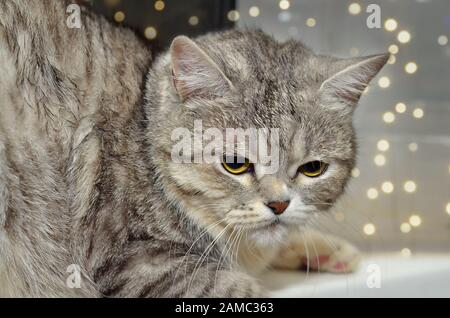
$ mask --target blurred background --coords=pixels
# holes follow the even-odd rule
[[[316,220],[321,229],[346,237],[367,252],[392,251],[406,258],[421,252],[450,252],[450,0],[380,0],[372,1],[322,0],[186,0],[90,0],[92,7],[113,21],[136,29],[156,52],[167,46],[173,37],[179,34],[194,36],[214,30],[236,27],[260,28],[282,41],[292,38],[300,40],[319,53],[343,57],[360,56],[389,51],[392,55],[389,63],[372,83],[363,96],[355,118],[360,147],[358,163],[347,193],[330,216]],[[365,11],[372,2],[381,8],[380,28],[368,28],[366,21],[370,14]]]

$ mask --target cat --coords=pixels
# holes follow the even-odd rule
[[[387,61],[387,54],[348,59],[317,55],[298,41],[279,42],[258,30],[229,30],[193,38],[177,36],[168,50],[157,56],[130,30],[113,24],[82,7],[80,28],[67,28],[66,7],[74,1],[48,0],[1,0],[0,5],[0,217],[0,295],[14,297],[258,297],[270,295],[254,276],[268,267],[298,269],[303,266],[336,272],[351,271],[360,260],[356,248],[340,239],[314,232],[305,241],[305,228],[315,215],[326,212],[343,193],[355,161],[356,147],[352,116],[361,94]],[[261,174],[257,163],[240,175],[231,174],[223,164],[174,163],[171,159],[171,132],[178,127],[192,128],[193,122],[200,119],[205,127],[279,127],[280,164],[276,174]]]

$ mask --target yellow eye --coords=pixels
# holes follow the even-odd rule
[[[299,167],[299,172],[308,177],[312,178],[317,177],[323,174],[327,169],[329,165],[325,163],[320,161],[311,161]]]
[[[239,175],[248,172],[252,169],[253,165],[251,164],[247,158],[245,158],[237,156],[224,156],[222,166],[223,164],[224,169],[228,172],[235,175]]]

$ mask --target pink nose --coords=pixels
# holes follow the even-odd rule
[[[287,201],[283,202],[271,202],[266,205],[272,210],[274,214],[278,215],[283,213],[287,208],[289,205],[290,201]]]

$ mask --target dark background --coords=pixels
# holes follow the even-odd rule
[[[235,0],[166,0],[162,1],[148,0],[89,0],[88,5],[92,6],[93,10],[105,16],[116,23],[125,25],[134,29],[145,38],[145,29],[152,26],[156,32],[156,37],[153,38],[154,32],[147,39],[150,43],[152,48],[157,51],[167,46],[174,37],[181,34],[189,36],[194,36],[206,33],[210,31],[224,29],[233,27],[235,23],[227,19],[227,13],[235,8]],[[124,15],[118,14],[119,18],[124,17],[125,20],[117,19],[116,13],[121,11]]]

